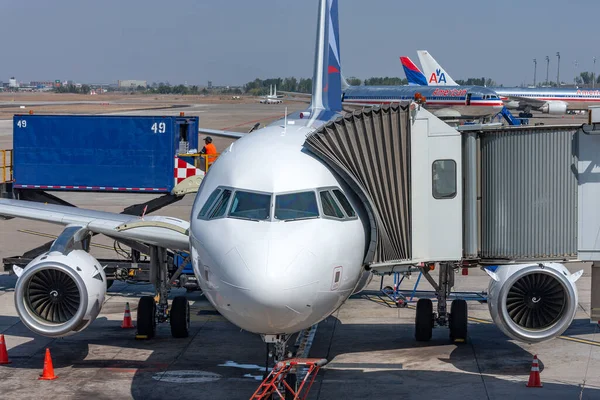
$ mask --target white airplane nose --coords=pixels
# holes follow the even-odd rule
[[[318,267],[316,256],[305,248],[288,249],[276,240],[270,240],[259,243],[251,243],[234,247],[227,253],[222,262],[220,292],[222,297],[221,310],[224,316],[243,329],[258,333],[293,333],[310,326],[316,322],[313,310],[318,299],[319,274],[314,273]],[[265,328],[269,328],[269,332],[265,332]]]

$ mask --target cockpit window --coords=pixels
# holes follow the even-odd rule
[[[229,217],[254,220],[268,220],[270,215],[271,196],[272,195],[241,191],[236,191],[234,197],[229,214]]]
[[[320,198],[323,210],[324,215],[327,216],[337,218],[345,218],[343,213],[329,191],[321,191],[320,194]]]
[[[346,197],[340,190],[334,188],[333,192],[335,196],[339,202],[346,213],[347,217],[355,217],[356,214],[347,198]]]
[[[309,191],[310,192],[305,192],[285,194],[276,196],[275,205],[275,219],[280,220],[293,220],[311,218],[315,218],[319,216],[319,212],[315,192]]]
[[[217,197],[221,193],[221,189],[215,189],[209,197],[200,211],[197,218],[201,218],[205,217],[207,213]]]
[[[232,190],[224,189],[216,201],[214,206],[212,207],[208,218],[211,219],[219,218],[224,216],[231,196]]]

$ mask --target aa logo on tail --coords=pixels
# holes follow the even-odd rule
[[[447,83],[445,73],[440,69],[436,69],[435,73],[432,73],[429,79],[429,84],[434,83]]]

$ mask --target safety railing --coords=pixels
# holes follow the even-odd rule
[[[0,150],[0,183],[11,182],[13,181],[13,149],[7,150]]]
[[[201,169],[205,172],[209,172],[208,171],[210,167],[218,157],[221,153],[212,154],[208,155],[199,153],[191,153],[187,154],[179,154],[178,157],[190,157],[194,159],[194,167]]]

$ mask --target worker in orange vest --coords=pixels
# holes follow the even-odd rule
[[[205,145],[200,152],[200,154],[205,154],[207,159],[208,166],[212,165],[212,163],[216,160],[217,156],[217,151],[215,146],[212,142],[212,137],[208,136],[203,140],[205,141]]]

